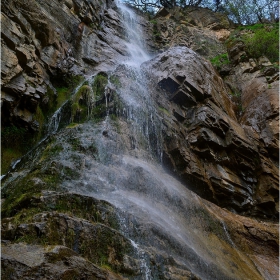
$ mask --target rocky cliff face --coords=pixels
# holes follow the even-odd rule
[[[5,126],[15,125],[24,127],[32,131],[38,131],[40,124],[35,111],[39,108],[44,111],[45,108],[54,107],[58,92],[57,88],[68,86],[75,77],[92,72],[95,66],[108,68],[114,66],[113,60],[125,55],[119,36],[123,36],[121,31],[120,20],[108,5],[112,6],[112,1],[106,1],[102,4],[97,1],[76,1],[69,0],[48,2],[42,1],[4,1],[1,15],[2,29],[2,58],[1,62],[2,88],[2,121]]]
[[[278,170],[279,74],[266,58],[248,59],[241,43],[235,44],[228,49],[231,65],[218,72],[207,59],[227,51],[223,43],[232,30],[229,21],[222,15],[204,9],[162,10],[149,22],[143,15],[122,9],[113,2],[75,0],[53,1],[15,1],[3,2],[2,17],[2,128],[16,126],[33,132],[42,129],[55,109],[68,99],[60,113],[55,130],[27,154],[2,180],[2,279],[70,279],[74,277],[78,279],[276,279],[278,275]],[[128,25],[143,29],[147,49],[153,57],[139,67],[129,66],[131,37],[124,24],[124,12],[130,15]],[[66,88],[63,100],[60,88]]]
[[[165,161],[192,189],[203,197],[221,206],[244,214],[262,217],[276,218],[278,214],[278,168],[277,164],[278,156],[272,148],[278,146],[277,137],[277,128],[273,125],[278,123],[278,81],[273,82],[273,87],[269,88],[265,78],[259,78],[257,73],[245,78],[247,85],[242,89],[242,105],[245,109],[239,120],[236,115],[227,88],[210,63],[185,47],[174,47],[147,63],[146,67],[158,89],[155,93],[155,97],[159,106],[164,109],[163,118],[165,139],[164,143]],[[252,128],[258,122],[262,123],[261,127]],[[262,96],[266,98],[261,102]]]

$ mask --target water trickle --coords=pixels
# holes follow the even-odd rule
[[[67,103],[65,102],[60,108],[56,110],[54,114],[52,116],[47,126],[47,135],[50,135],[56,133],[58,129],[60,122],[61,118],[61,114],[63,106]]]
[[[141,279],[148,280],[152,280],[150,267],[149,267],[148,263],[149,257],[147,254],[135,241],[130,238],[130,234],[129,225],[128,226],[129,221],[125,218],[125,215],[121,215],[120,213],[117,213],[118,219],[121,226],[121,230],[131,243],[132,247],[134,248],[134,252],[136,256],[140,263],[140,267]]]

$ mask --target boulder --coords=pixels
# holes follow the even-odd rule
[[[120,276],[117,276],[108,270],[98,267],[86,259],[81,257],[72,250],[64,246],[51,246],[29,245],[23,243],[15,244],[6,243],[1,246],[2,253],[1,258],[2,267],[1,272],[2,277],[9,277],[9,279],[24,279],[37,278],[39,277],[43,279],[51,278],[68,279],[72,277],[77,277],[87,279],[92,279],[117,280],[125,279]]]

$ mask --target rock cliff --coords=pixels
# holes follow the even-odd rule
[[[165,139],[164,144],[164,160],[192,189],[203,197],[221,206],[244,214],[262,217],[276,218],[278,214],[278,156],[276,152],[278,145],[277,135],[278,131],[278,81],[272,82],[273,86],[269,89],[266,79],[260,77],[259,71],[247,77],[239,78],[242,95],[242,105],[245,109],[240,117],[236,116],[226,85],[209,62],[185,47],[174,47],[146,63],[147,71],[158,89],[155,93],[155,98],[159,107],[164,108],[163,119]],[[238,71],[238,67],[233,71]]]
[[[279,142],[279,73],[266,57],[252,58],[247,55],[241,42],[224,45],[234,27],[224,15],[200,8],[161,10],[152,20],[140,12],[122,6],[114,1],[77,0],[27,1],[3,1],[1,17],[2,26],[1,33],[2,130],[3,142],[2,160],[13,146],[10,136],[18,143],[18,135],[6,132],[24,130],[23,137],[32,137],[27,154],[17,161],[2,180],[2,279],[160,279],[277,279],[279,270],[278,264]],[[150,58],[139,67],[129,65],[132,38],[124,22],[127,12],[130,27],[143,29],[143,42],[136,43],[146,49]],[[230,64],[218,69],[214,68],[208,59],[228,52]]]

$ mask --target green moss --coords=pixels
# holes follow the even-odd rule
[[[49,143],[44,150],[40,159],[40,163],[41,162],[45,160],[47,160],[49,161],[52,156],[56,156],[63,150],[63,146],[62,145],[58,143],[59,144],[53,143]]]
[[[114,114],[110,114],[110,119],[113,121],[117,121],[117,116]]]
[[[106,74],[100,73],[102,74],[98,74],[95,78],[92,87],[95,97],[96,100],[98,100],[102,98],[104,96],[105,88],[108,82],[108,79]]]
[[[74,244],[75,237],[75,233],[73,229],[69,228],[67,228],[67,231],[65,241],[68,247],[73,248]]]
[[[91,87],[87,85],[83,85],[78,91],[72,98],[71,109],[71,117],[72,121],[79,122],[83,122],[88,118],[91,113],[93,105],[93,93]]]
[[[40,107],[38,106],[37,108],[34,116],[35,119],[39,124],[41,128],[45,122],[45,117]]]
[[[80,177],[80,173],[72,168],[66,166],[66,167],[63,168],[63,173],[67,178],[68,179],[76,179]]]
[[[32,182],[28,181],[26,181],[30,184],[28,186],[22,185],[17,185],[18,188],[12,190],[7,193],[5,193],[5,199],[2,205],[2,218],[13,216],[17,214],[23,208],[27,208],[28,206],[29,201],[38,194],[38,192],[37,194],[38,189],[32,188],[33,186]]]
[[[57,190],[61,188],[59,184],[61,181],[60,172],[50,166],[47,166],[43,173],[39,173],[38,170],[31,172],[24,178],[19,177],[9,184],[3,189],[1,194],[4,199],[2,206],[2,218],[13,216],[20,212],[21,209],[30,207],[30,201],[34,200],[36,196],[39,196],[42,189],[47,190]]]
[[[115,213],[115,210],[109,203],[91,198],[69,193],[47,196],[41,199],[41,193],[38,193],[35,197],[30,194],[21,194],[12,206],[15,211],[9,214],[14,214],[13,218],[8,221],[14,225],[25,224],[25,231],[20,233],[21,235],[16,234],[16,231],[12,234],[8,231],[4,237],[15,242],[24,242],[28,244],[53,245],[63,245],[73,249],[83,257],[86,258],[92,262],[105,268],[116,272],[124,270],[122,266],[124,255],[133,251],[131,244],[120,234],[112,228],[118,229],[118,220]],[[83,228],[77,229],[70,226],[64,227],[64,217],[56,212],[63,213],[69,216],[79,217],[87,220],[92,223],[85,232]],[[34,215],[44,212],[45,230],[41,232],[37,230],[33,223]],[[48,257],[52,263],[57,261],[73,252],[65,248],[66,252],[59,252],[53,253],[49,247]],[[7,207],[11,200],[5,204]],[[3,212],[7,215],[7,210]],[[24,205],[21,201],[25,201]]]
[[[12,162],[19,158],[29,150],[33,146],[34,142],[34,135],[25,128],[19,128],[15,126],[10,126],[1,129],[1,174],[5,174],[9,169]]]
[[[110,76],[110,82],[116,86],[118,88],[120,88],[121,84],[121,83],[118,77],[114,75],[112,76]]]
[[[16,148],[18,147],[12,147],[4,149],[2,147],[1,152],[1,174],[6,174],[8,171],[10,167],[12,162],[14,162],[19,158],[23,156],[24,152],[19,149]]]
[[[34,215],[35,215],[41,212],[42,210],[39,208],[22,208],[13,218],[12,223],[16,225],[18,225],[24,223],[31,223],[33,220]],[[36,194],[39,195],[40,193]]]
[[[70,141],[71,145],[73,150],[79,150],[81,143],[79,138],[71,138]]]
[[[77,123],[70,123],[66,128],[70,129],[73,128],[77,127],[79,124]]]
[[[93,108],[92,113],[93,116],[95,121],[100,121],[101,118],[107,115],[106,114],[107,109],[105,104],[102,104]]]
[[[214,67],[218,69],[218,70],[221,69],[222,66],[230,64],[229,57],[228,59],[228,54],[226,53],[219,55],[211,59],[210,60],[210,61]]]
[[[166,108],[162,107],[158,107],[159,110],[165,114],[169,116],[170,116],[170,114],[168,110]]]
[[[68,100],[71,94],[71,90],[70,89],[65,87],[60,87],[62,88],[56,88],[57,93],[56,104],[56,108],[60,108],[63,103],[67,100]]]
[[[102,264],[101,266],[102,268],[107,270],[112,271],[112,269],[109,265],[105,264]]]
[[[77,112],[80,108],[79,104],[77,103],[79,102],[75,102],[71,104],[71,113],[73,117],[74,119],[74,117],[77,113]]]

